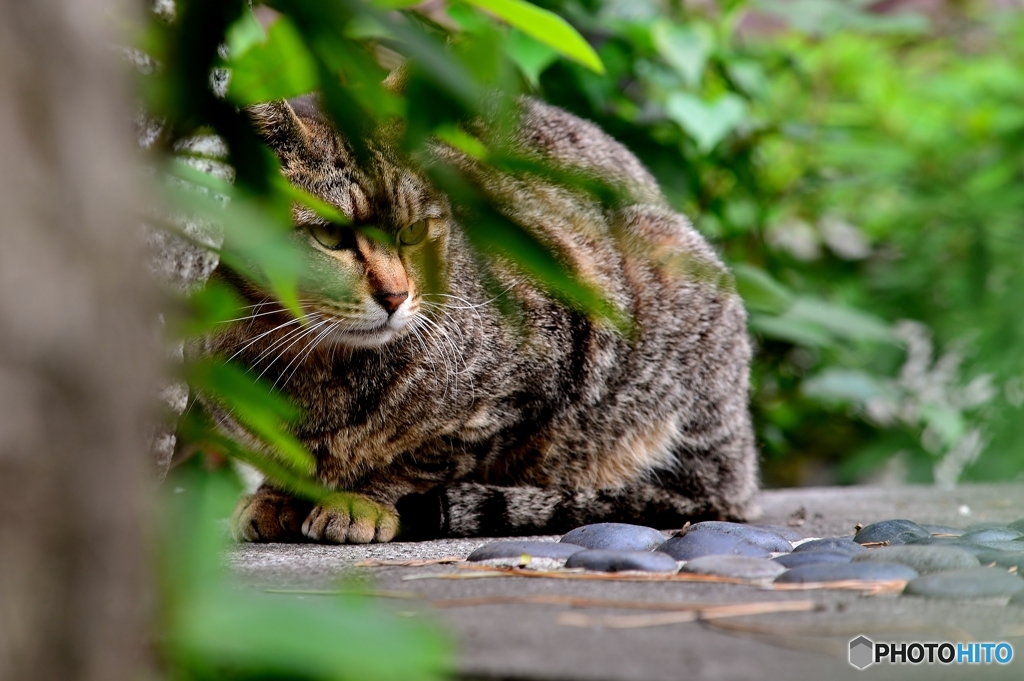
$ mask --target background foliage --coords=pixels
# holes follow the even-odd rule
[[[677,2],[662,0],[471,0],[417,4],[400,0],[277,0],[267,3],[282,15],[264,31],[243,0],[188,1],[140,29],[137,44],[153,60],[141,87],[147,110],[160,122],[148,155],[173,209],[153,221],[212,250],[296,309],[301,260],[289,247],[290,204],[302,201],[329,219],[344,221],[333,209],[283,183],[274,158],[258,141],[239,107],[320,89],[329,112],[350,140],[370,139],[378,122],[404,119],[403,147],[412,155],[438,137],[499,168],[572,182],[471,133],[465,122],[481,114],[506,125],[515,94],[531,93],[594,121],[633,150],[658,178],[672,204],[690,217],[729,262],[748,307],[757,349],[752,400],[767,485],[1014,479],[1024,470],[1024,442],[1016,425],[1024,398],[1023,327],[1016,298],[1024,273],[1024,22],[1019,11],[997,12],[983,4],[951,3],[931,16],[874,9],[866,2]],[[284,674],[306,678],[416,678],[443,673],[444,645],[410,629],[406,656],[317,658],[301,669],[290,664],[307,653],[301,636],[278,638],[274,654],[252,621],[332,616],[344,628],[347,607],[310,614],[292,602],[239,601],[215,588],[221,626],[249,632],[226,642],[193,626],[215,576],[198,548],[168,562],[168,654],[185,676]],[[189,409],[179,428],[199,452],[242,458],[308,498],[328,494],[309,481],[310,456],[282,430],[294,414],[287,403],[228,363],[186,365],[191,385],[221,400],[280,454],[272,459],[244,450],[212,431],[199,408]],[[429,164],[426,173],[472,215],[471,243],[485,254],[506,256],[563,300],[596,315],[614,316],[601,296],[486,201],[479,189],[452,168]],[[168,533],[209,526],[236,488],[227,473],[206,474],[195,460],[175,472],[203,503],[169,505]],[[172,328],[179,338],[199,334],[241,314],[232,291],[209,287],[188,295]],[[405,61],[408,81],[401,95],[380,85],[391,69]],[[385,638],[404,629],[370,617],[368,628]],[[588,186],[603,202],[618,200],[610,187]]]

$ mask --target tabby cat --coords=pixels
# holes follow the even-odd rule
[[[592,124],[538,101],[524,99],[513,147],[558,169],[600,179],[619,188],[620,200],[611,207],[582,191],[531,174],[501,174],[440,143],[433,152],[477,181],[507,216],[528,229],[632,318],[633,329],[625,332],[557,302],[508,262],[485,266],[468,244],[460,211],[392,148],[377,142],[362,164],[310,97],[255,106],[250,112],[262,136],[279,157],[288,180],[343,211],[356,226],[371,226],[391,236],[392,245],[367,231],[328,223],[304,207],[294,209],[296,232],[316,281],[301,292],[306,324],[301,324],[261,291],[221,265],[213,278],[236,286],[251,305],[249,316],[204,339],[200,351],[234,358],[290,396],[304,414],[294,433],[315,456],[317,478],[330,488],[350,493],[317,507],[266,484],[239,503],[232,529],[238,540],[361,543],[406,538],[554,533],[597,521],[637,522],[669,529],[702,518],[745,519],[756,511],[757,459],[747,402],[750,351],[742,303],[714,252],[684,217],[669,209],[654,179],[632,154]],[[226,428],[243,438],[247,435],[214,405],[208,405]],[[502,296],[515,312],[511,316],[499,310]]]

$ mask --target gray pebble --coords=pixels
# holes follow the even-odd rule
[[[782,537],[788,541],[793,542],[798,541],[805,538],[805,534],[791,527],[782,525],[764,524],[755,526],[775,533]]]
[[[1000,527],[996,528],[988,528],[973,530],[965,533],[961,535],[961,539],[979,543],[983,543],[997,541],[1013,541],[1019,539],[1024,536],[1020,531],[1006,527]]]
[[[853,555],[866,551],[867,549],[851,540],[843,538],[824,538],[809,541],[798,545],[793,550],[794,553],[798,553],[814,551],[822,551],[841,552]]]
[[[896,545],[903,544],[912,539],[931,537],[931,533],[916,523],[903,519],[893,519],[867,525],[857,532],[853,540],[860,544],[882,542],[888,542],[888,545]]]
[[[682,572],[711,575],[741,579],[756,580],[773,579],[787,569],[782,565],[772,560],[747,556],[729,555],[709,555],[696,558],[687,562],[682,568]]]
[[[774,582],[779,583],[795,583],[828,582],[851,580],[872,581],[911,580],[919,575],[914,569],[903,565],[890,563],[850,562],[852,563],[814,564],[792,568],[781,574]]]
[[[1003,528],[1008,526],[1007,522],[995,521],[979,521],[968,525],[966,532],[967,531],[972,531],[982,529],[999,528]]]
[[[517,558],[525,554],[537,558],[566,559],[575,553],[585,550],[583,547],[566,543],[530,541],[500,541],[487,544],[475,550],[467,557],[467,561],[479,561],[503,558]]]
[[[854,554],[845,552],[822,550],[813,551],[795,552],[779,556],[771,559],[787,568],[791,568],[805,565],[827,563],[850,563]]]
[[[921,526],[933,535],[943,535],[957,537],[961,536],[966,530],[943,525],[923,524]]]
[[[961,548],[946,546],[912,545],[896,545],[876,548],[853,557],[853,562],[895,563],[911,567],[921,575],[935,572],[980,567],[979,559],[973,554]]]
[[[1010,599],[1008,603],[1009,605],[1020,606],[1024,606],[1024,591],[1021,591],[1014,594]]]
[[[579,527],[569,532],[561,538],[561,542],[578,545],[590,549],[603,549],[621,551],[646,551],[654,549],[665,541],[664,535],[659,531],[649,527],[619,523],[597,523]]]
[[[954,599],[959,598],[986,598],[1008,596],[1024,591],[1024,579],[1001,568],[980,567],[969,569],[934,573],[911,580],[904,589],[904,594],[917,595],[932,598]]]
[[[992,540],[994,541],[973,542],[985,547],[998,550],[1010,552],[1024,553],[1024,541],[1020,541],[1014,540],[1006,541]]]
[[[701,532],[716,532],[737,537],[743,540],[761,547],[770,552],[781,553],[788,553],[793,549],[789,541],[773,531],[753,526],[737,523],[718,521],[697,522],[688,529],[688,533]]]
[[[765,558],[770,557],[770,552],[762,547],[750,543],[736,536],[715,532],[706,531],[702,532],[689,532],[684,535],[671,538],[656,549],[667,554],[678,560],[690,560],[701,556],[714,555],[741,555]]]
[[[670,556],[663,553],[645,551],[586,550],[574,554],[566,561],[565,568],[580,568],[603,572],[639,571],[652,572],[676,572],[678,568],[675,560]]]
[[[1024,554],[1017,552],[1002,551],[995,549],[990,549],[976,553],[976,556],[982,566],[988,566],[993,564],[1008,568],[1013,567],[1017,567],[1019,572],[1024,571]]]
[[[986,551],[995,550],[990,547],[972,542],[963,540],[958,537],[929,537],[909,541],[904,545],[949,546],[959,548],[975,554]]]

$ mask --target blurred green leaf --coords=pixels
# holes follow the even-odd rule
[[[259,43],[266,41],[267,35],[252,11],[245,11],[238,20],[229,27],[226,34],[226,41],[230,57],[235,60],[240,57],[250,48]]]
[[[605,69],[599,56],[580,34],[567,22],[556,14],[521,0],[463,0],[468,4],[489,11],[517,29],[554,49],[560,54],[581,64],[599,74],[603,74]]]
[[[247,105],[266,101],[290,98],[316,90],[320,86],[316,62],[305,46],[302,36],[288,17],[280,17],[268,27],[265,42],[255,42],[237,55],[232,51],[230,65],[232,73],[228,93],[229,98],[238,105]],[[242,16],[252,16],[248,13]]]
[[[186,376],[190,384],[210,398],[224,406],[236,419],[270,446],[272,455],[277,457],[296,472],[307,475],[315,471],[315,460],[300,442],[286,433],[287,426],[298,419],[298,411],[285,397],[275,394],[256,380],[252,375],[234,365],[216,360],[208,360],[189,363]]]
[[[732,268],[736,281],[737,289],[749,309],[764,312],[779,314],[785,311],[793,303],[793,294],[771,277],[768,273],[761,269],[745,263],[736,263]]]
[[[713,36],[706,25],[697,24],[686,26],[677,25],[668,20],[662,19],[652,24],[651,35],[660,55],[682,76],[685,83],[691,88],[697,88],[700,84],[708,60],[714,46]]]
[[[686,92],[673,92],[666,103],[666,112],[670,118],[679,124],[694,140],[701,151],[707,153],[729,134],[737,129],[746,119],[746,106],[741,98],[731,93],[724,95],[713,102],[707,102]]]
[[[522,32],[515,30],[510,30],[507,38],[506,51],[533,87],[538,87],[540,74],[556,60],[558,52],[550,46],[537,40]]]

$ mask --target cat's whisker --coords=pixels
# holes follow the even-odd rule
[[[289,331],[262,350],[253,363],[254,368],[258,366],[260,362],[285,343],[297,336],[301,337],[310,329],[310,323],[304,323],[297,328]],[[315,324],[322,319],[317,315],[307,315],[307,320],[315,316],[316,318],[311,324]]]
[[[300,322],[299,318],[293,318],[268,330],[256,336],[244,345],[228,358],[228,361],[235,359],[247,349],[265,337],[278,331],[284,328]]]
[[[296,356],[285,368],[282,373],[287,372],[289,367],[294,363],[295,365],[291,372],[281,385],[282,389],[285,387],[301,366],[309,357],[322,340],[335,330],[333,321],[328,320],[325,327],[311,342],[307,342],[307,347]],[[272,387],[276,387],[280,376],[274,383]]]
[[[257,378],[258,381],[276,362],[297,343],[313,334],[314,332],[330,322],[321,320],[307,328],[286,347],[278,353],[276,357],[270,361]],[[285,371],[288,370],[286,366]]]

